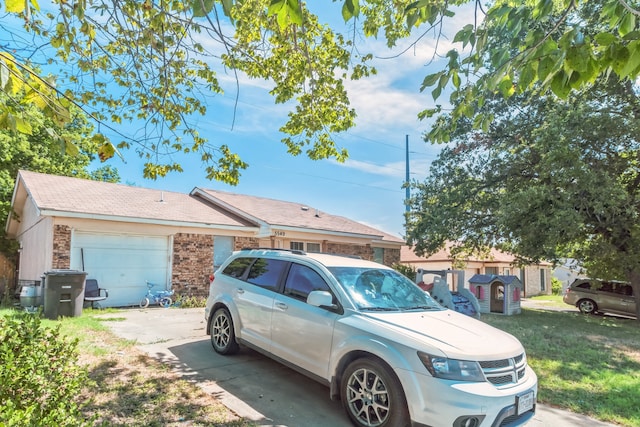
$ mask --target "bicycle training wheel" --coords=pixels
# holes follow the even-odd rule
[[[139,304],[141,308],[147,308],[149,306],[150,302],[148,298],[146,297],[142,299]]]
[[[168,308],[172,303],[172,299],[168,297],[164,297],[160,299],[160,305],[165,308]]]

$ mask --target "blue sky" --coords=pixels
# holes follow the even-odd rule
[[[405,53],[393,59],[375,59],[374,64],[378,70],[377,76],[355,82],[345,82],[353,106],[357,112],[356,127],[346,133],[335,135],[337,146],[348,150],[350,157],[344,164],[333,160],[311,161],[303,154],[296,157],[287,154],[286,147],[280,141],[283,136],[277,131],[287,120],[287,106],[275,105],[268,93],[272,85],[263,81],[249,80],[240,75],[240,92],[236,91],[236,81],[232,75],[219,74],[226,94],[209,98],[207,116],[198,118],[196,128],[213,144],[226,144],[250,166],[242,172],[239,185],[233,186],[206,179],[203,165],[196,156],[180,156],[175,158],[186,170],[154,181],[142,178],[142,163],[133,150],[123,152],[126,163],[116,156],[107,163],[118,169],[122,183],[157,189],[189,193],[195,186],[301,203],[315,209],[356,220],[397,236],[404,233],[405,191],[402,187],[405,180],[405,140],[409,138],[411,179],[423,180],[426,176],[430,162],[435,159],[440,148],[424,142],[422,136],[429,124],[416,119],[418,112],[434,105],[429,92],[419,93],[419,87],[424,77],[443,65],[443,60],[432,62],[435,40],[432,33],[423,38],[412,48],[410,43],[419,37],[417,33],[411,40],[403,41],[393,50],[387,50],[384,40],[368,39],[361,41],[360,51],[374,51],[380,58],[391,57],[409,48]],[[444,53],[449,49],[454,30],[469,22],[470,13],[457,14],[454,23],[444,26],[451,39],[440,39],[439,52]],[[135,127],[124,128],[120,131],[135,136]],[[235,123],[231,114],[238,95]],[[119,136],[113,135],[113,142],[120,141]],[[437,102],[445,103],[445,95]]]

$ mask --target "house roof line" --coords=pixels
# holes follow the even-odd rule
[[[346,218],[326,213],[299,203],[252,196],[229,193],[195,187],[189,195],[200,197],[224,210],[232,213],[247,221],[259,224],[261,228],[260,237],[271,236],[275,230],[287,230],[304,233],[313,233],[345,237],[360,238],[393,245],[404,241],[377,229],[376,229]],[[250,214],[251,209],[257,213]]]
[[[250,214],[208,193],[204,190],[196,186],[189,194],[192,196],[200,197],[211,203],[215,204],[234,214],[239,216],[246,220],[253,222],[261,228],[266,226],[267,227],[270,225],[261,219]]]
[[[6,225],[7,234],[18,233],[19,219],[28,200],[31,200],[32,212],[37,216],[61,217],[90,220],[196,228],[236,231],[258,238],[276,237],[278,230],[297,235],[316,237],[322,240],[338,240],[351,239],[395,248],[405,241],[371,226],[344,217],[323,212],[298,203],[194,187],[189,194],[89,180],[81,178],[52,175],[29,171],[20,170],[12,197],[15,215],[10,215]]]
[[[177,226],[190,227],[220,229],[229,230],[252,231],[257,231],[259,227],[233,226],[211,223],[205,223],[181,221],[167,220],[148,218],[144,218],[116,215],[109,215],[82,213],[57,210],[53,209],[45,209],[40,211],[41,216],[49,216],[86,219],[95,220],[102,220],[116,222],[124,222],[145,224]]]

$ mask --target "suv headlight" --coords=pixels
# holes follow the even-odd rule
[[[440,356],[434,356],[422,352],[418,352],[418,356],[431,375],[438,378],[459,381],[480,382],[484,382],[485,378],[480,366],[477,362],[452,359]]]

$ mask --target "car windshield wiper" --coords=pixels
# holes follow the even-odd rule
[[[398,308],[394,307],[361,307],[359,308],[363,311],[398,311]]]
[[[438,306],[428,305],[418,305],[416,306],[404,307],[401,309],[407,311],[414,310],[429,310],[436,309],[440,308]]]

